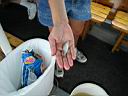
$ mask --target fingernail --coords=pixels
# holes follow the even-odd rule
[[[63,69],[63,66],[58,65],[60,69]]]
[[[75,60],[76,58],[76,56],[72,56],[72,59]]]
[[[64,66],[65,70],[69,70],[71,68],[69,67],[65,67]]]

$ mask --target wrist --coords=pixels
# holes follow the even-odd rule
[[[65,25],[69,24],[69,21],[65,19],[63,19],[57,22],[53,22],[53,26],[59,27],[57,26]]]

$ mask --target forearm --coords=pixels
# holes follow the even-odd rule
[[[49,0],[49,5],[51,10],[53,23],[54,25],[58,25],[64,23],[68,23],[68,17],[67,17],[65,5],[64,0]]]

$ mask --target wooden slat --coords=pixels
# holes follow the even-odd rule
[[[94,6],[99,7],[106,10],[110,10],[110,8],[101,4],[95,3],[96,2],[91,2],[91,6]]]
[[[91,9],[94,10],[98,11],[105,14],[109,14],[110,10],[107,10],[100,7],[91,6]]]
[[[115,18],[117,18],[125,20],[127,22],[128,22],[128,18],[123,16],[115,16]]]
[[[107,15],[96,10],[91,10],[91,13],[101,17],[104,18],[108,17],[107,16]]]
[[[94,6],[98,7],[105,8],[103,5],[93,2],[91,2],[91,5]]]
[[[123,19],[127,21],[128,21],[128,13],[122,11],[118,11],[116,15],[116,17]]]
[[[127,12],[119,11],[116,13],[120,16],[126,16],[128,19],[128,13]]]
[[[99,23],[101,23],[105,21],[105,18],[99,16],[94,14],[92,14],[92,21]]]
[[[127,21],[122,18],[115,17],[114,21],[120,22],[121,23],[127,26],[128,26],[128,21]]]
[[[120,6],[118,7],[118,10],[123,10],[123,11],[127,11],[128,12],[128,0],[121,0]],[[93,2],[96,2],[102,4],[111,8],[113,7],[113,3],[110,2],[110,0],[93,0]],[[116,0],[115,0],[116,1]],[[118,0],[117,1],[118,1]]]
[[[116,15],[114,20],[112,21],[113,27],[123,32],[123,31],[128,33],[128,16],[127,18],[128,14],[128,13],[120,11],[118,11]]]
[[[112,24],[115,29],[121,30],[120,31],[128,33],[128,26],[125,25],[121,23],[114,20],[113,19]]]
[[[91,11],[92,17],[92,21],[98,23],[103,23],[107,17],[110,11],[110,8],[100,4],[93,2],[91,4]]]
[[[16,47],[22,43],[24,42],[24,41],[14,36],[9,33],[5,32],[6,35],[9,41],[12,46]]]

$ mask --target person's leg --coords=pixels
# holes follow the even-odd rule
[[[79,37],[83,31],[85,23],[87,23],[86,21],[90,20],[91,18],[91,13],[90,8],[91,0],[74,0],[71,5],[72,7],[71,6],[71,11],[69,11],[68,15],[70,19],[69,18],[70,22],[70,25],[72,29],[74,34],[75,43],[77,46],[77,42]],[[87,59],[84,55],[83,53],[78,50],[77,49],[76,60],[82,63],[84,63],[88,60]]]
[[[85,21],[75,20],[70,18],[69,21],[71,27],[73,32],[75,41],[75,44],[76,46],[80,35],[82,34],[84,27]]]
[[[85,21],[75,20],[70,18],[69,21],[70,19],[70,25],[72,29],[74,36],[75,44],[77,48],[77,43],[80,35],[82,34],[84,27],[85,23],[88,23]],[[81,52],[76,48],[77,51],[76,60],[82,63],[84,63],[88,60],[87,59],[82,52]]]

